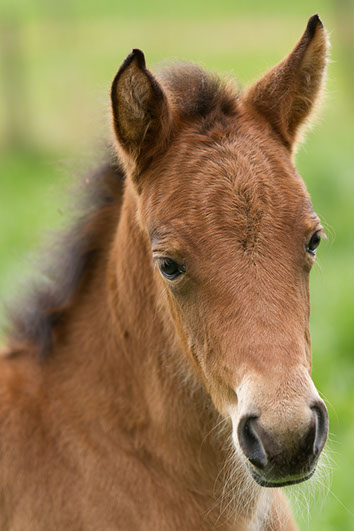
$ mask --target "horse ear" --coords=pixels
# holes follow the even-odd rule
[[[161,87],[155,78],[146,67],[144,53],[138,49],[134,49],[125,60],[114,79],[111,90],[111,97],[113,116],[113,124],[116,137],[120,146],[126,154],[136,162],[142,154],[153,156],[151,151],[156,149],[166,135],[169,112],[167,99]]]
[[[290,55],[272,69],[249,89],[244,100],[263,115],[280,136],[284,144],[290,149],[294,145],[299,128],[309,116],[319,95],[323,83],[327,59],[328,39],[322,23],[318,15],[313,15],[309,20],[304,34]]]

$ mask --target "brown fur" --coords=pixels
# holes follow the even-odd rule
[[[232,448],[232,433],[241,411],[261,411],[262,429],[277,435],[284,457],[281,465],[286,469],[288,452],[296,452],[296,442],[307,425],[308,402],[317,396],[309,375],[311,367],[308,278],[313,260],[305,251],[305,244],[319,225],[306,190],[291,161],[290,153],[297,131],[315,100],[324,71],[325,35],[318,17],[312,17],[302,40],[290,57],[243,95],[235,93],[232,87],[198,68],[185,65],[163,72],[156,78],[146,69],[143,53],[134,50],[123,65],[112,84],[112,107],[117,146],[127,177],[123,193],[118,171],[109,166],[100,172],[101,191],[110,183],[106,199],[84,217],[75,232],[84,238],[65,262],[58,290],[40,297],[35,309],[18,315],[0,364],[0,529],[5,531],[94,530],[131,530],[296,529],[285,499],[280,489],[265,489],[254,482],[238,447]],[[166,281],[158,271],[163,256],[185,263],[187,273],[175,281]]]

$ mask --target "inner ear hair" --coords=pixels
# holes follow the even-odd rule
[[[120,68],[112,83],[111,96],[114,131],[119,144],[131,157],[137,157],[143,149],[148,139],[156,141],[164,116],[167,111],[167,103],[162,88],[146,66],[144,54],[141,50],[134,49],[128,56]]]

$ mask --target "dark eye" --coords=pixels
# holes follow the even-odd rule
[[[161,272],[164,277],[170,280],[173,280],[180,276],[181,274],[185,273],[185,266],[169,258],[165,258],[160,262],[159,267]]]
[[[319,230],[312,235],[310,240],[309,241],[306,246],[306,251],[311,254],[314,255],[316,254],[317,247],[319,246],[321,240],[321,236]]]

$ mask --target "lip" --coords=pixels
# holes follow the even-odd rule
[[[278,482],[268,481],[260,476],[253,470],[248,467],[253,478],[260,486],[268,488],[278,488],[282,487],[289,486],[301,483],[311,478],[315,472],[315,468],[308,474],[302,477],[291,480],[280,481]]]

